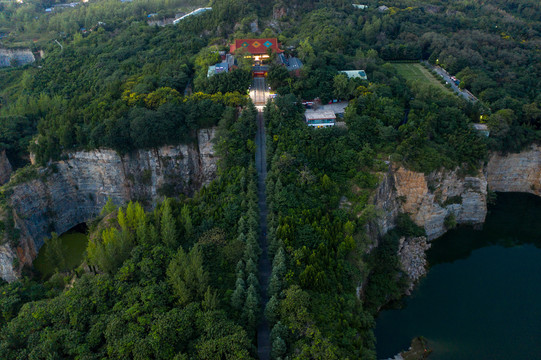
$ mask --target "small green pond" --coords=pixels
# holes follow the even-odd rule
[[[73,230],[61,235],[60,237],[61,250],[62,256],[65,262],[65,269],[70,270],[79,266],[83,260],[83,256],[87,246],[88,238],[86,234],[75,230]],[[47,255],[49,243],[47,239],[42,247],[41,247],[37,257],[33,263],[34,267],[43,277],[47,277],[53,274],[58,266],[58,264],[54,264]]]

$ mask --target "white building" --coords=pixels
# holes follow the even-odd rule
[[[319,128],[322,127],[335,126],[336,117],[335,112],[330,110],[307,110],[305,113],[305,117],[307,125],[310,126]]]

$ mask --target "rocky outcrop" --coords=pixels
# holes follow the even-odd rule
[[[407,238],[403,237],[399,240],[398,255],[402,268],[408,278],[408,288],[405,293],[409,295],[420,278],[426,274],[427,270],[426,250],[430,248],[431,244],[427,242],[427,238],[423,236],[421,237],[409,237]]]
[[[428,175],[412,171],[399,166],[391,166],[388,172],[384,176],[375,194],[373,204],[382,211],[377,221],[369,227],[369,233],[373,239],[384,234],[395,226],[396,215],[400,212],[408,213],[414,222],[425,229],[428,239],[432,240],[442,235],[447,231],[446,220],[452,217],[457,224],[482,224],[485,220],[487,209],[487,203],[486,198],[488,190],[499,192],[526,192],[541,196],[541,148],[535,144],[528,149],[516,154],[503,155],[499,154],[492,154],[487,164],[474,176],[462,176],[458,170],[453,171],[445,170],[434,172]]]
[[[0,67],[19,66],[28,64],[34,62],[35,60],[34,54],[28,49],[0,49]]]
[[[529,149],[520,153],[503,155],[497,154],[492,155],[486,167],[486,174],[488,185],[490,190],[498,192],[522,192],[531,193],[541,197],[541,147],[537,146],[533,146]]]
[[[0,185],[2,185],[9,181],[12,172],[12,168],[10,163],[6,155],[5,150],[4,150],[0,152]]]
[[[428,239],[434,239],[444,234],[447,230],[445,224],[447,218],[453,216],[457,224],[478,224],[484,222],[486,215],[487,182],[482,172],[479,172],[477,176],[470,176],[460,177],[456,171],[440,171],[426,175],[407,170],[401,167],[394,171],[395,187],[402,211],[409,214],[415,223],[425,229]]]
[[[374,195],[373,203],[378,211],[378,217],[377,221],[368,223],[368,233],[370,238],[374,240],[373,243],[377,245],[377,239],[386,234],[390,230],[396,226],[396,219],[401,209],[397,198],[395,186],[395,178],[390,167],[388,172],[382,175],[382,179]]]
[[[16,256],[10,247],[6,246],[0,246],[0,276],[6,281],[10,282],[16,280],[16,275],[13,269],[15,264],[14,263]]]
[[[12,186],[8,185],[8,200],[16,225],[21,234],[16,251],[21,265],[31,264],[43,242],[53,231],[60,234],[79,224],[87,221],[97,216],[109,197],[117,204],[123,204],[131,200],[137,200],[150,207],[162,196],[171,196],[181,193],[190,195],[203,185],[207,184],[216,176],[217,164],[212,142],[215,133],[214,129],[205,129],[198,132],[198,142],[190,145],[168,146],[152,150],[141,150],[122,156],[111,150],[80,151],[68,155],[66,160],[57,162],[50,166],[52,170],[40,169],[41,177]],[[5,279],[12,279],[16,271],[4,263],[0,276]]]

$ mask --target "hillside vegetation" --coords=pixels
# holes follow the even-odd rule
[[[0,354],[7,359],[249,359],[257,357],[256,324],[263,314],[257,270],[260,253],[256,176],[254,167],[256,110],[246,94],[252,76],[246,63],[240,62],[238,70],[206,78],[207,67],[219,61],[218,53],[237,37],[277,37],[288,55],[297,56],[305,66],[295,75],[273,62],[266,82],[278,95],[265,109],[268,174],[267,183],[269,252],[272,259],[272,273],[268,290],[270,299],[264,313],[271,325],[272,359],[375,359],[374,318],[381,306],[403,294],[405,284],[396,253],[400,236],[422,236],[424,232],[404,214],[398,216],[398,227],[385,236],[374,249],[365,228],[380,215],[370,200],[391,160],[425,173],[444,168],[474,172],[480,168],[490,151],[517,151],[541,139],[541,6],[537,0],[444,1],[436,0],[395,1],[385,9],[377,9],[382,3],[370,0],[363,11],[342,0],[260,2],[232,0],[210,2],[213,10],[170,27],[148,26],[146,16],[152,11],[164,16],[196,3],[135,0],[131,3],[96,1],[36,19],[34,15],[50,3],[0,4],[0,32],[11,33],[4,45],[27,44],[27,34],[44,34],[32,48],[45,50],[46,56],[31,65],[0,70],[0,147],[18,167],[26,165],[30,150],[42,166],[71,150],[107,147],[124,154],[133,150],[194,141],[196,129],[217,126],[218,178],[191,198],[177,196],[145,211],[138,203],[108,204],[94,226],[85,256],[87,266],[71,272],[58,271],[43,282],[28,268],[22,281],[0,285]],[[420,59],[443,66],[480,100],[474,104],[433,85],[431,77],[409,75],[393,61],[412,61],[412,69]],[[310,129],[304,121],[301,101],[319,98],[323,104],[336,98],[349,102],[341,127]],[[365,69],[369,80],[349,79],[338,70]],[[472,124],[486,121],[492,134],[487,138],[474,131]],[[2,232],[16,233],[12,226],[2,224]]]

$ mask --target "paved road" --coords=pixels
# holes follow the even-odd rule
[[[450,74],[442,68],[438,66],[433,66],[427,62],[423,62],[426,64],[437,73],[447,82],[450,84],[454,92],[465,99],[474,102],[478,101],[476,97],[468,91],[460,89],[453,81]]]
[[[254,78],[252,87],[250,91],[250,95],[255,105],[265,105],[268,97],[269,93],[266,83],[265,78],[261,77]]]
[[[260,213],[260,232],[259,242],[262,252],[258,266],[258,274],[261,287],[261,298],[262,310],[260,320],[257,327],[257,345],[258,355],[260,360],[270,360],[270,352],[271,348],[270,337],[270,328],[267,320],[264,315],[264,310],[268,300],[267,289],[272,267],[268,254],[268,247],[266,235],[267,231],[267,216],[268,212],[266,203],[265,180],[267,175],[265,133],[265,127],[263,113],[263,106],[258,106],[256,142],[256,167],[258,175],[258,201]],[[252,98],[256,105],[261,105],[265,104],[267,98],[266,83],[264,78],[255,78],[254,82]]]

